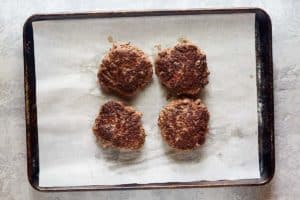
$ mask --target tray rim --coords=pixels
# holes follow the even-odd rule
[[[39,191],[57,192],[60,191],[81,191],[104,190],[152,189],[198,188],[212,187],[247,186],[254,186],[267,184],[272,180],[275,170],[274,124],[273,76],[272,45],[272,28],[270,16],[262,8],[241,7],[237,8],[200,9],[168,10],[151,10],[129,11],[126,10],[103,12],[62,13],[48,14],[35,14],[29,17],[25,22],[23,28],[23,45],[24,67],[25,114],[26,124],[27,160],[27,174],[30,185],[35,189]],[[261,177],[252,179],[223,180],[209,181],[205,180],[189,182],[174,182],[156,183],[138,184],[102,185],[72,186],[45,187],[39,185],[39,163],[38,140],[35,77],[34,48],[34,44],[32,23],[37,21],[52,20],[84,19],[99,18],[107,18],[128,17],[151,16],[184,15],[219,14],[240,14],[242,13],[251,13],[255,14],[255,25],[259,32],[256,36],[256,66],[259,71],[261,78],[257,87],[258,95],[262,98],[262,102],[261,112],[257,115],[262,121],[258,127],[259,158],[260,172]],[[258,65],[261,66],[259,70]]]

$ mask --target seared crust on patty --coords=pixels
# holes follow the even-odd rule
[[[127,97],[131,97],[135,95],[138,91],[144,87],[151,81],[153,72],[152,65],[150,61],[143,51],[132,45],[128,43],[124,44],[113,44],[113,46],[107,54],[103,59],[98,72],[98,76],[99,82],[102,88],[106,91],[114,92],[122,96]]]
[[[209,113],[205,105],[201,101],[200,99],[195,100],[189,99],[180,99],[176,100],[173,100],[162,109],[159,115],[158,124],[161,130],[161,134],[167,144],[173,148],[181,150],[186,150],[193,149],[197,147],[205,142],[205,137],[208,130]]]
[[[175,47],[163,50],[164,51],[159,52],[157,57],[155,61],[155,72],[158,77],[160,81],[167,89],[171,94],[178,95],[188,95],[193,96],[198,95],[200,91],[208,82],[208,77],[209,73],[207,67],[206,56],[203,51],[193,44],[186,42],[184,43],[178,43]]]
[[[93,127],[93,131],[96,136],[100,141],[103,147],[114,147],[122,149],[136,150],[142,147],[145,141],[145,132],[141,122],[141,118],[142,114],[138,112],[133,108],[129,106],[125,106],[123,103],[115,101],[109,101],[102,106],[99,114],[96,119]]]

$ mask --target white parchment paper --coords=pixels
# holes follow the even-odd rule
[[[40,186],[57,186],[100,185],[135,183],[157,183],[177,181],[185,181],[255,178],[259,177],[257,122],[257,108],[255,50],[254,14],[242,14],[226,15],[217,15],[146,17],[103,19],[47,21],[33,22],[36,72],[40,169],[39,182]],[[206,52],[210,76],[210,82],[202,93],[202,98],[211,113],[210,128],[206,143],[199,151],[199,156],[190,160],[179,160],[175,159],[162,141],[157,124],[158,113],[167,102],[165,92],[161,87],[155,75],[152,84],[139,94],[136,99],[128,103],[143,113],[143,123],[147,134],[145,147],[136,159],[128,161],[123,160],[116,155],[110,156],[97,145],[92,130],[92,125],[101,105],[110,99],[117,98],[102,93],[98,86],[96,74],[102,57],[111,46],[107,39],[110,35],[117,42],[131,42],[147,53],[152,59],[157,51],[154,46],[159,44],[164,48],[174,46],[179,38],[183,37],[188,39],[200,47]]]

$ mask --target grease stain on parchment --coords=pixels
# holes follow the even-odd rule
[[[177,41],[180,43],[188,43],[189,41],[186,37],[182,36],[180,37],[179,37]]]

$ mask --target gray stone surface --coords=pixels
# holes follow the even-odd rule
[[[25,200],[30,199],[36,200],[99,199],[231,199],[235,200],[248,199],[296,199],[300,197],[299,181],[300,177],[300,136],[299,132],[300,108],[300,60],[299,56],[300,48],[300,1],[285,1],[281,0],[269,1],[234,0],[226,1],[217,0],[211,1],[188,1],[182,0],[148,1],[112,0],[108,2],[78,0],[74,1],[60,0],[31,1],[15,0],[0,0],[0,7],[0,137],[0,199],[6,200],[19,199]],[[176,8],[233,7],[247,6],[264,8],[271,16],[273,27],[274,92],[275,96],[276,171],[275,176],[270,184],[260,187],[241,187],[205,189],[171,190],[123,191],[103,192],[43,193],[33,190],[27,181],[26,164],[26,153],[24,107],[23,75],[22,38],[22,26],[27,17],[34,13],[46,13],[68,11],[84,11],[130,9]]]

